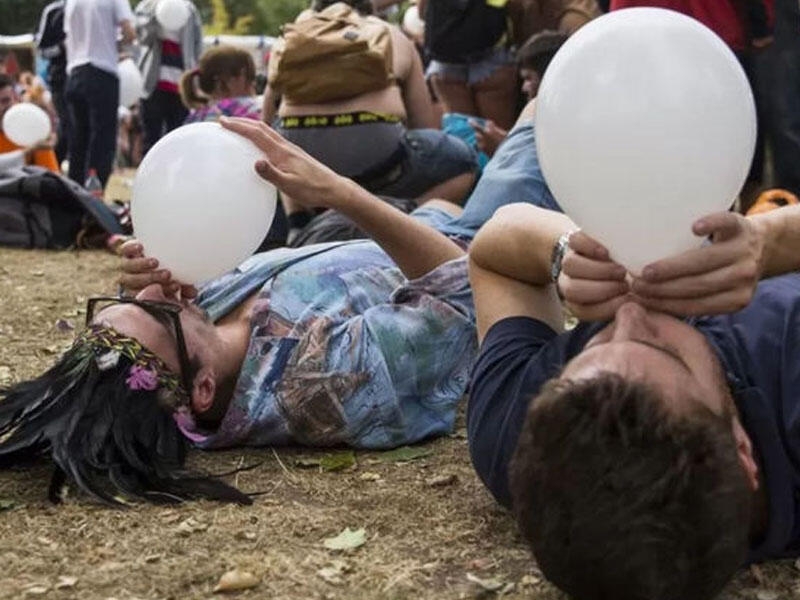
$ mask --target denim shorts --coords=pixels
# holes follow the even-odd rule
[[[447,81],[465,82],[469,85],[474,85],[486,79],[502,67],[516,64],[513,54],[509,49],[502,47],[497,47],[475,60],[462,63],[447,63],[434,60],[430,62],[426,71],[426,78],[430,79],[433,75]]]
[[[438,130],[430,129],[407,130],[400,140],[405,155],[401,163],[367,187],[372,192],[396,197],[414,199],[435,186],[461,174],[477,172],[478,166],[477,153],[461,139]]]

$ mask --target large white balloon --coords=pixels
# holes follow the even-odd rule
[[[257,175],[253,164],[263,155],[251,142],[215,123],[197,123],[176,128],[154,145],[144,158],[133,182],[131,212],[135,235],[143,244],[146,254],[157,258],[163,268],[171,269],[174,278],[187,283],[198,283],[217,276],[238,265],[256,249],[270,227],[276,208],[276,189]]]
[[[2,127],[4,133],[14,144],[24,147],[32,146],[39,142],[46,140],[50,134],[52,125],[49,117],[44,110],[32,103],[24,102],[10,107],[3,116]]]
[[[118,72],[120,91],[120,98],[119,102],[120,106],[129,107],[134,104],[140,99],[144,92],[144,85],[141,73],[135,63],[130,57],[118,63]]]
[[[163,28],[169,31],[175,31],[179,30],[184,26],[190,15],[190,10],[185,0],[160,0],[156,9],[156,18]]]
[[[561,207],[577,224],[608,247],[613,258],[635,273],[652,261],[698,246],[702,241],[691,233],[691,224],[702,215],[728,208],[741,188],[750,165],[756,137],[755,106],[746,76],[732,52],[713,32],[700,23],[677,12],[653,8],[636,8],[612,12],[584,26],[563,45],[549,66],[541,84],[536,103],[537,148],[544,176]]]

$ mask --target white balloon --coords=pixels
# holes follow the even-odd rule
[[[119,102],[120,106],[129,107],[137,102],[142,96],[144,92],[144,85],[141,73],[135,63],[130,57],[118,63],[118,72],[120,91],[120,98]]]
[[[146,254],[157,258],[161,266],[170,270],[175,278],[186,283],[198,283],[219,275],[235,267],[254,252],[268,231],[275,213],[277,193],[274,187],[256,174],[253,164],[263,155],[250,141],[213,123],[196,123],[177,128],[157,142],[147,154],[138,169],[132,188],[131,214],[136,237],[142,242]]]
[[[51,132],[51,122],[47,113],[35,104],[24,102],[10,107],[3,116],[2,127],[4,134],[15,144],[22,147],[29,147],[47,139]]]
[[[158,21],[165,30],[172,31],[180,30],[186,23],[190,15],[190,10],[185,0],[160,0],[156,9],[156,17]]]
[[[653,8],[635,8],[611,12],[583,26],[565,43],[548,67],[537,96],[535,120],[538,152],[544,176],[561,207],[581,228],[607,246],[613,258],[635,273],[651,262],[696,247],[703,241],[691,233],[691,223],[705,214],[729,208],[744,182],[752,157],[756,135],[755,105],[748,81],[736,58],[720,38],[702,24],[677,12]]]
[[[425,23],[420,17],[417,5],[411,5],[405,12],[403,16],[403,29],[411,35],[414,36],[420,36],[424,35]]]

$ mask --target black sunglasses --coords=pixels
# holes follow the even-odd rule
[[[158,322],[168,328],[171,324],[177,343],[178,356],[181,371],[180,375],[182,384],[187,394],[191,394],[191,383],[189,376],[191,369],[191,364],[189,359],[179,315],[182,310],[181,306],[171,303],[153,301],[124,297],[93,297],[88,299],[86,310],[86,326],[91,325],[97,305],[102,303],[101,310],[116,304],[132,304],[139,307],[155,318]]]

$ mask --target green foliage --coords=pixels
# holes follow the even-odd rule
[[[30,33],[34,33],[37,27],[42,10],[51,0],[0,0],[0,35],[14,35]]]

